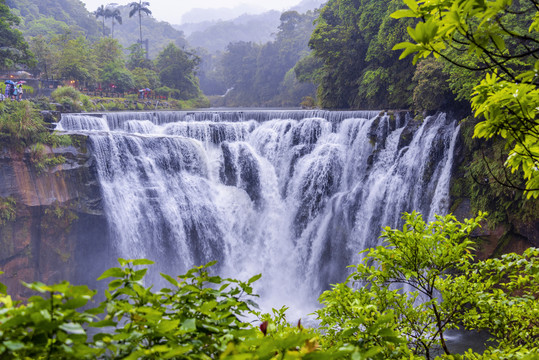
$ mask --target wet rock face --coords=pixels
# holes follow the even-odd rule
[[[80,148],[70,147],[45,150],[50,154],[61,155],[66,159],[65,163],[40,171],[33,164],[29,153],[21,154],[4,149],[0,151],[0,203],[9,197],[15,201],[15,218],[0,222],[0,270],[5,271],[0,277],[0,281],[7,285],[9,293],[19,298],[25,298],[30,294],[21,282],[41,281],[51,283],[66,280],[76,283],[93,283],[103,268],[97,265],[108,251],[108,228],[103,214],[100,190],[96,177],[95,165],[92,159],[84,150],[86,138],[82,138]]]

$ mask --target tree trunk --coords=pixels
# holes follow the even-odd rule
[[[437,308],[435,304],[433,304],[432,307],[433,310],[435,315],[438,329],[439,333],[440,342],[443,350],[444,350],[445,354],[449,355],[451,354],[448,348],[447,347],[443,334],[443,330],[440,316],[437,310]]]
[[[140,44],[142,48],[142,35],[141,20],[141,13],[139,9],[139,22],[140,38]]]

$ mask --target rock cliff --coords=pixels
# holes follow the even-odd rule
[[[0,219],[0,270],[5,271],[0,277],[0,281],[7,285],[10,293],[20,298],[25,298],[29,293],[20,281],[40,281],[51,283],[67,280],[76,283],[93,283],[103,270],[103,266],[97,266],[109,251],[109,242],[106,220],[103,214],[99,184],[96,180],[95,164],[86,150],[86,138],[78,135],[73,142],[81,145],[53,149],[45,148],[46,153],[62,156],[66,159],[64,163],[40,171],[32,159],[32,150],[28,149],[23,153],[3,148],[0,153],[0,204],[10,198],[14,212],[12,217]]]

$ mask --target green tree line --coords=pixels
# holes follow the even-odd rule
[[[144,51],[137,43],[130,47],[128,57],[124,56],[123,48],[116,39],[104,37],[93,43],[82,37],[75,37],[64,34],[48,39],[42,36],[37,36],[29,39],[30,49],[34,55],[37,62],[35,70],[40,73],[43,79],[63,79],[74,80],[92,87],[99,83],[104,90],[125,92],[134,89],[149,88],[155,90],[166,86],[172,97],[183,100],[194,98],[201,95],[195,75],[199,61],[197,56],[171,43],[160,52],[154,61],[148,60]]]

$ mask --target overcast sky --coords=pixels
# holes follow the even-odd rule
[[[232,8],[243,3],[266,9],[284,10],[299,3],[301,0],[273,0],[262,2],[259,0],[142,0],[150,3],[149,7],[153,15],[156,19],[166,21],[172,24],[180,24],[182,15],[186,12],[193,8],[221,8],[228,7]],[[96,10],[101,5],[105,5],[109,3],[117,3],[121,5],[125,5],[133,1],[111,0],[81,0],[86,6],[87,10],[92,11]]]

